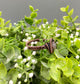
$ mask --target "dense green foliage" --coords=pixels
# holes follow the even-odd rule
[[[26,16],[20,21],[18,23],[14,23],[14,27],[10,22],[10,21],[5,22],[3,18],[1,16],[2,13],[0,11],[0,84],[41,84],[80,84],[80,27],[79,29],[80,23],[75,23],[75,22],[78,17],[79,16],[72,18],[73,10],[72,8],[69,12],[69,6],[60,8],[61,11],[66,13],[68,15],[64,16],[63,15],[63,20],[61,20],[61,25],[59,26],[56,19],[50,24],[47,22],[47,19],[34,19],[37,17],[37,13],[38,9],[34,10],[35,9],[31,6],[29,6],[31,13],[29,17],[27,16]],[[42,39],[48,39],[52,38],[55,40],[57,47],[54,51],[54,53],[50,54],[47,49],[36,51],[29,50],[26,46],[26,42],[38,38],[39,38],[41,42],[33,42],[32,41],[31,46],[36,46],[43,45],[44,43]]]

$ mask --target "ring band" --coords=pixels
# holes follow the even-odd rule
[[[27,42],[26,45],[28,48],[28,49],[35,50],[48,49],[48,51],[51,53],[49,54],[53,53],[54,49],[53,43],[54,45],[54,41],[51,37],[50,39],[50,42],[48,43],[43,44],[45,45],[39,46],[30,46],[28,45],[32,43],[30,42],[36,42],[34,41],[40,42],[40,39],[38,39],[32,40]],[[43,43],[45,40],[47,39],[43,39]]]

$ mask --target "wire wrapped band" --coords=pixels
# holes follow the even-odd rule
[[[49,43],[45,43],[44,45],[40,46],[30,46],[28,45],[32,43],[30,42],[36,42],[34,41],[40,42],[40,39],[38,39],[32,40],[27,42],[26,45],[28,48],[28,49],[35,50],[48,49],[49,52],[52,53],[53,53],[54,49],[53,43],[54,45],[54,40],[51,38]],[[47,39],[43,39],[43,43],[45,40]]]
[[[26,43],[26,47],[27,45],[28,49],[35,50],[45,49],[46,48],[45,45],[41,46],[29,46],[30,43],[33,42],[37,41],[40,42],[40,39],[36,39],[34,40],[29,41]],[[45,41],[45,39],[42,40]]]

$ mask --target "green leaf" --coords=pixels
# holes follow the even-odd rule
[[[0,10],[0,16],[2,16],[2,12]]]
[[[68,49],[61,43],[60,42],[57,46],[58,52],[63,56],[67,56],[68,54]]]
[[[80,26],[80,23],[75,23],[74,22],[75,26]]]
[[[67,23],[63,20],[61,20],[61,25],[66,26],[69,24]]]
[[[67,48],[63,48],[59,50],[59,53],[64,56],[68,56],[68,52]]]
[[[54,80],[59,82],[61,73],[60,70],[57,69],[56,64],[52,63],[50,67],[50,72],[49,70],[50,76],[53,78],[51,79],[55,79]]]
[[[70,80],[71,79],[65,76],[62,76],[59,82],[59,84],[75,84]]]
[[[10,32],[12,27],[12,23],[9,23],[9,32]]]
[[[33,12],[34,10],[33,6],[29,5],[30,10]]]
[[[43,21],[43,23],[46,23],[47,21],[48,20],[44,18]]]
[[[51,78],[49,73],[49,69],[44,67],[45,66],[41,66],[41,76],[48,80],[50,80],[50,78]]]
[[[68,35],[66,31],[64,29],[61,33],[61,38],[66,39],[68,38]]]
[[[74,69],[74,74],[72,74],[76,77],[79,77],[80,79],[80,67],[79,66],[75,66]]]
[[[33,23],[33,19],[30,17],[26,17],[25,15],[25,20],[28,24],[32,25]]]
[[[73,65],[71,60],[68,58],[62,59],[64,58],[61,58],[57,59],[55,63],[57,68],[61,69],[62,70],[64,75],[68,77],[72,76],[74,71],[72,68]]]
[[[68,12],[68,13],[70,17],[73,13],[74,9],[72,9]]]
[[[73,75],[74,71],[72,68],[73,65],[71,60],[68,58],[66,58],[66,65],[67,63],[66,68],[63,72],[65,76],[69,77]]]
[[[48,84],[48,83],[45,79],[41,78],[41,81],[37,84],[41,83],[39,84]],[[36,82],[34,83],[36,84]]]
[[[46,30],[41,31],[43,32],[42,35],[44,38],[47,38],[51,33]]]
[[[76,78],[74,78],[72,79],[73,83],[74,84],[80,84],[80,79]]]
[[[6,34],[9,33],[5,30],[7,29],[0,29],[0,32],[1,36],[6,36]]]
[[[15,46],[14,47],[15,54],[14,58],[16,58],[21,55],[21,52],[19,47]]]
[[[69,9],[69,5],[67,5],[66,7],[66,11],[67,13]]]
[[[1,22],[0,27],[4,28],[2,27],[4,27],[4,23],[5,19],[1,18],[0,19],[0,24]]]
[[[5,39],[3,38],[1,39],[0,40],[0,51],[2,51],[5,45]]]
[[[80,40],[78,38],[75,42],[76,47],[79,48],[80,48]]]
[[[56,63],[56,67],[64,71],[66,68],[66,59],[60,58],[59,58],[54,62]]]
[[[15,52],[13,47],[8,47],[4,49],[3,52],[7,58],[6,62],[4,63],[7,63],[11,61],[14,57],[15,56]]]
[[[35,20],[35,24],[37,24],[37,25],[41,23],[42,19],[38,19],[40,20]]]
[[[13,84],[16,84],[18,73],[19,72],[15,69],[11,69],[8,73],[7,75],[7,79],[8,81],[11,80],[13,81]]]
[[[29,54],[29,56],[30,56],[32,52],[29,50],[26,51],[22,53],[22,54],[26,56],[27,58]]]
[[[57,24],[57,20],[55,18],[52,24],[54,26],[52,27],[57,27],[58,25]]]
[[[57,19],[54,19],[53,23],[54,21],[55,25],[57,23]]]
[[[67,5],[65,9],[65,7],[61,7],[60,10],[63,12],[68,12],[69,9],[69,5]]]
[[[0,80],[0,84],[7,84],[7,81],[5,80]]]
[[[73,22],[77,20],[79,16],[77,16],[72,20]]]
[[[57,49],[60,49],[65,48],[65,47],[60,41],[57,45]]]
[[[60,9],[62,12],[66,12],[66,8],[65,7],[61,7]]]
[[[34,30],[34,28],[32,29],[28,28],[30,29],[25,29],[25,32],[32,33],[36,33],[40,31],[37,29]]]
[[[67,47],[70,48],[71,46],[71,41],[69,37],[67,40]]]
[[[65,58],[59,53],[58,49],[55,49],[54,53],[57,58]]]
[[[33,18],[37,17],[37,12],[33,12],[30,14],[31,18]]]
[[[4,26],[5,26],[10,23],[10,20],[7,20],[9,21],[5,22]]]
[[[63,74],[67,77],[71,77],[73,75],[74,71],[72,68],[73,65],[71,60],[68,58],[59,58],[57,59],[51,64],[50,69],[50,75],[54,80],[59,82],[61,76],[60,73],[61,73],[60,70],[62,70]]]
[[[0,79],[4,79],[6,77],[7,71],[7,70],[3,63],[1,63],[0,66]]]
[[[36,9],[36,10],[33,11],[36,12],[40,9]]]
[[[46,63],[42,61],[41,62],[41,63],[44,67],[49,68],[47,64],[48,63]]]
[[[57,58],[54,56],[52,55],[54,54],[52,54],[49,59],[48,65],[49,64],[52,62]],[[50,63],[49,63],[49,62],[50,62]]]
[[[70,17],[68,16],[63,16],[63,18],[66,23],[70,23],[71,21]]]
[[[0,64],[1,62],[5,64],[5,62],[7,59],[5,55],[3,54],[5,53],[0,52]]]
[[[73,56],[69,59],[71,59],[73,65],[73,69],[76,65],[77,67],[79,63],[77,60],[77,58],[76,60]]]
[[[19,30],[20,26],[17,27],[13,29],[13,33],[15,33]]]
[[[56,27],[51,27],[47,30],[46,31],[50,33],[48,35],[52,35],[53,33],[55,33]],[[47,33],[45,32],[45,33]],[[47,35],[45,34],[45,35]]]

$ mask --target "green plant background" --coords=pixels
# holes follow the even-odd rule
[[[80,53],[80,27],[79,29],[80,23],[75,23],[75,22],[78,17],[79,16],[72,17],[72,16],[74,9],[69,10],[69,6],[64,7],[60,8],[61,11],[66,13],[66,16],[63,16],[63,18],[60,23],[62,24],[59,26],[56,19],[55,18],[51,24],[50,25],[46,18],[42,19],[38,19],[36,18],[37,16],[38,9],[34,9],[31,5],[29,7],[31,12],[30,16],[25,16],[23,19],[16,23],[15,23],[13,27],[11,22],[10,24],[10,20],[6,22],[5,21],[1,16],[2,14],[2,12],[0,12],[0,84],[41,84],[80,84],[80,57],[79,59]],[[30,40],[36,39],[39,38],[41,42],[37,43],[31,43],[31,46],[35,46],[42,45],[45,43],[42,39],[48,39],[48,43],[49,41],[49,39],[52,38],[55,40],[57,48],[53,51],[55,52],[51,54],[45,49],[43,50],[35,51],[29,50],[26,46],[26,42]]]

